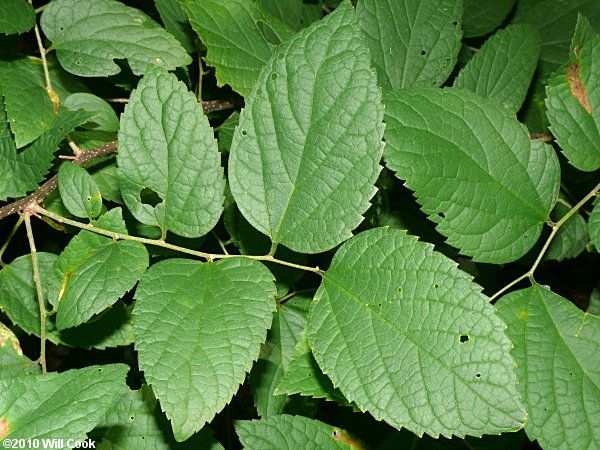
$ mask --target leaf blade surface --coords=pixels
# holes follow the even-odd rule
[[[331,248],[351,236],[351,232],[361,221],[375,192],[374,183],[380,171],[381,139],[383,128],[380,95],[353,9],[348,2],[344,2],[332,14],[299,33],[272,58],[262,72],[256,90],[248,97],[234,136],[229,162],[229,179],[232,193],[242,213],[251,225],[277,242],[295,251],[306,253],[317,253]],[[322,42],[328,42],[327,48],[323,49]]]
[[[510,342],[503,333],[505,327],[470,276],[458,270],[454,262],[442,255],[434,252],[432,246],[421,242],[399,230],[373,229],[359,234],[340,248],[325,275],[309,314],[309,341],[318,364],[349,401],[396,428],[405,427],[419,436],[426,433],[434,437],[493,434],[521,428],[527,417],[519,399],[513,362],[509,355]]]
[[[406,181],[406,185],[415,192],[422,209],[437,226],[437,230],[448,238],[448,243],[460,249],[462,253],[473,257],[475,261],[499,263],[513,261],[525,254],[535,243],[558,195],[560,172],[557,156],[551,147],[536,141],[530,141],[527,129],[519,123],[511,112],[465,90],[454,88],[442,89],[416,89],[404,90],[388,95],[386,101],[386,167],[396,171],[396,176]]]
[[[121,71],[113,60],[127,58],[133,73],[137,75],[143,74],[149,64],[157,65],[170,70],[191,63],[191,59],[179,42],[145,14],[140,11],[113,0],[91,0],[84,2],[76,0],[55,0],[42,13],[41,26],[46,36],[53,42],[59,60],[64,69],[78,76],[89,77],[100,77],[114,75]]]
[[[8,428],[6,434],[0,438],[9,439],[59,439],[81,441],[85,440],[86,434],[99,424],[104,414],[115,402],[120,387],[125,384],[125,376],[130,367],[123,364],[112,364],[103,366],[94,366],[58,373],[52,373],[34,376],[18,377],[8,380],[0,380],[0,420],[5,420]]]
[[[521,108],[536,68],[540,49],[539,37],[536,28],[527,24],[513,24],[499,31],[489,38],[461,71],[455,80],[453,86],[470,90],[501,105],[506,105],[516,112]]]
[[[5,0],[0,11],[0,33],[8,34],[23,33],[32,29],[35,24],[35,12],[32,5],[24,0]]]
[[[282,449],[305,448],[308,441],[316,448],[325,450],[334,449],[349,449],[355,447],[349,445],[334,437],[336,432],[345,434],[345,432],[320,421],[301,416],[294,416],[284,414],[261,420],[243,421],[237,421],[235,425],[236,432],[245,448],[252,449],[278,448]]]
[[[597,426],[600,420],[600,367],[598,356],[600,349],[600,318],[584,312],[568,301],[543,286],[536,285],[529,288],[513,292],[501,298],[497,305],[498,312],[508,326],[507,333],[514,345],[512,353],[517,365],[516,369],[521,393],[529,416],[525,429],[530,439],[537,439],[543,448],[592,448],[600,446],[600,431]]]
[[[78,217],[83,217],[94,218],[100,215],[102,208],[102,199],[101,194],[95,182],[89,173],[83,168],[71,163],[67,163],[62,165],[59,171],[59,188],[63,203],[70,213]]]
[[[239,258],[224,260],[212,263],[200,263],[192,260],[172,259],[155,264],[147,271],[136,292],[137,301],[134,310],[134,326],[140,366],[171,422],[176,439],[184,440],[196,432],[229,402],[257,358],[272,319],[275,290],[271,273],[259,262]]]
[[[380,85],[385,92],[409,87],[432,86],[440,86],[450,74],[457,60],[462,32],[460,25],[462,14],[462,1],[450,0],[428,0],[416,2],[409,0],[361,0],[357,7],[357,13],[373,58],[373,63],[377,71]]]
[[[181,4],[188,15],[192,26],[206,45],[208,50],[205,60],[208,65],[215,67],[217,78],[220,84],[228,84],[243,96],[247,96],[251,91],[258,77],[260,71],[270,57],[275,43],[271,42],[263,27],[266,27],[275,34],[277,40],[285,41],[293,35],[293,30],[262,10],[256,2],[240,0],[182,0]]]
[[[119,134],[118,173],[123,200],[135,217],[143,223],[160,227],[164,233],[168,230],[185,237],[199,237],[211,230],[218,220],[223,209],[224,178],[217,145],[211,128],[201,106],[191,92],[174,76],[159,68],[150,68],[133,93],[122,117]],[[147,201],[143,196],[147,192],[159,197],[153,202]]]
[[[600,70],[600,35],[595,32],[587,19],[580,15],[571,47],[571,60],[569,65],[560,69],[551,77],[546,88],[546,98],[547,116],[550,123],[550,129],[565,156],[574,167],[580,170],[590,172],[600,168],[600,93],[600,78],[598,74]]]
[[[131,241],[115,241],[98,248],[77,269],[70,277],[67,283],[63,298],[59,302],[56,320],[57,329],[61,330],[79,325],[88,320],[94,315],[101,312],[113,304],[136,284],[148,266],[149,262],[148,252],[142,243]]]

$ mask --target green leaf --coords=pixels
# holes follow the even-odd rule
[[[259,359],[253,366],[248,379],[251,387],[255,406],[259,417],[266,418],[282,414],[286,409],[287,404],[290,399],[283,395],[274,395],[275,389],[283,374],[283,368],[279,365],[272,362],[266,359]]]
[[[19,341],[12,331],[7,327],[0,323],[0,380],[27,375],[34,375],[39,373],[41,368],[38,364],[32,361],[23,354]]]
[[[82,441],[86,438],[86,434],[99,424],[105,413],[114,404],[121,386],[125,384],[125,376],[130,367],[123,364],[113,364],[102,366],[92,366],[82,369],[36,376],[18,377],[7,380],[0,380],[0,425],[4,425],[5,433],[0,435],[3,439],[58,439]]]
[[[588,221],[588,230],[590,238],[596,249],[600,252],[600,201],[595,203],[589,218]]]
[[[567,8],[564,3],[553,0],[518,0],[511,21],[517,23],[526,22],[539,28],[542,46],[538,67],[528,101],[526,101],[522,114],[523,122],[529,127],[532,132],[543,133],[548,133],[548,120],[546,116],[546,107],[544,101],[546,97],[545,89],[549,76],[562,65],[568,63],[569,44],[575,28],[578,14],[582,14],[589,18],[596,29],[600,29],[600,11],[596,0],[570,0]]]
[[[36,18],[33,6],[25,0],[3,0],[3,3],[0,9],[0,33],[8,34],[21,33],[27,32],[34,27]]]
[[[274,317],[272,326],[268,335],[267,343],[263,351],[263,356],[270,361],[281,364],[283,368],[287,367],[295,347],[298,342],[302,337],[307,325],[307,319],[308,313],[312,299],[312,295],[298,294],[281,304]]]
[[[77,271],[83,262],[85,262],[93,253],[101,247],[112,242],[111,238],[88,231],[83,230],[73,237],[58,257],[53,268],[61,274],[60,281],[61,285],[67,279],[71,277],[73,273]],[[123,234],[128,234],[122,215],[122,208],[114,208],[103,215],[97,220],[90,222],[93,226],[107,230]],[[56,306],[56,301],[51,297],[51,303]],[[54,293],[58,294],[58,290]]]
[[[47,38],[51,40],[56,50],[59,62],[67,71],[79,76],[90,77],[98,77],[114,75],[121,71],[114,59],[127,59],[134,74],[142,75],[150,63],[170,70],[190,64],[192,60],[176,39],[145,14],[140,11],[113,0],[90,0],[83,2],[76,0],[53,0],[43,12],[41,20],[41,26]]]
[[[435,437],[439,435],[463,437],[467,435],[478,436],[516,430],[523,426],[526,416],[519,399],[513,362],[509,355],[510,343],[503,332],[505,327],[470,276],[458,269],[455,262],[433,250],[433,246],[422,242],[400,230],[380,228],[363,232],[339,248],[315,296],[309,315],[309,341],[318,364],[349,401],[353,402],[361,409],[397,428],[404,427],[420,436],[425,433]]]
[[[94,95],[86,93],[77,93],[69,95],[62,104],[71,110],[76,110],[81,109],[95,113],[96,115],[92,121],[83,126],[86,128],[98,131],[117,132],[119,129],[119,120],[113,108],[104,100]]]
[[[545,255],[545,260],[552,260],[561,261],[565,259],[575,258],[583,252],[587,245],[590,239],[588,234],[586,221],[580,214],[576,213],[563,224],[558,230]],[[550,217],[552,221],[557,222],[571,209],[570,205],[564,203],[564,201],[558,201]]]
[[[212,438],[212,430],[206,427],[191,439],[178,445],[169,430],[168,425],[150,388],[146,385],[142,385],[141,389],[132,391],[127,387],[123,387],[119,393],[119,400],[107,413],[102,423],[102,434],[101,439],[97,444],[97,448],[102,449],[178,449],[182,448],[211,449],[217,450],[224,448]]]
[[[598,317],[600,317],[600,290],[597,286],[592,292],[590,296],[589,305],[587,311],[590,314],[592,314]]]
[[[357,446],[355,441],[345,431],[316,420],[301,416],[279,415],[267,419],[235,422],[235,428],[241,443],[243,447],[249,450],[280,449],[294,449],[307,448],[307,443],[311,443],[311,448],[323,450],[334,449],[343,449],[362,448],[362,446]]]
[[[82,130],[77,130],[69,134],[69,136],[74,143],[80,148],[84,150],[90,150],[109,142],[117,140],[117,133],[110,132],[80,129]]]
[[[570,164],[582,171],[593,171],[600,168],[600,102],[600,80],[597,75],[600,70],[600,35],[594,32],[588,20],[580,15],[576,31],[571,47],[573,58],[570,65],[562,68],[550,79],[546,88],[547,97],[546,99],[547,115],[550,122],[550,129],[556,140]]]
[[[598,356],[600,352],[600,318],[583,312],[570,302],[542,286],[536,285],[529,288],[510,293],[502,298],[496,305],[500,316],[508,326],[507,333],[514,345],[512,352],[517,364],[518,385],[528,414],[525,430],[531,440],[537,439],[542,448],[598,448],[600,444],[600,395],[600,368]]]
[[[286,25],[295,31],[298,31],[308,26],[321,18],[323,14],[323,10],[320,4],[309,4],[305,3],[301,0],[258,0],[258,4],[260,8]]]
[[[97,186],[92,177],[88,174],[86,170],[72,163],[66,163],[61,165],[59,172],[59,188],[62,201],[69,212],[75,216],[82,217],[94,218],[100,215],[102,208],[102,199],[101,194]]]
[[[48,130],[59,117],[54,112],[55,106],[48,94],[42,64],[27,57],[16,54],[11,54],[10,59],[0,60],[0,92],[4,97],[4,102],[10,128],[14,135],[17,148],[20,148],[32,142]],[[86,88],[73,76],[62,70],[55,58],[50,55],[48,59],[48,67],[53,89],[60,100],[67,98],[74,90],[82,91]]]
[[[51,165],[53,154],[66,134],[76,127],[89,120],[93,116],[90,112],[80,111],[73,112],[62,108],[56,120],[46,132],[37,140],[17,153],[17,149],[6,124],[0,121],[0,158],[3,162],[0,166],[0,200],[5,200],[9,197],[20,197],[38,188],[39,183],[43,180]]]
[[[56,315],[49,316],[46,323],[47,337],[52,343],[87,348],[104,348],[131,344],[134,339],[130,316],[130,310],[120,301],[102,315],[94,318],[90,322],[61,332],[57,331],[54,322]],[[0,272],[0,307],[7,315],[12,322],[30,334],[40,335],[40,319],[38,298],[33,280],[33,273],[30,254],[14,260]],[[40,276],[45,299],[53,306],[57,306],[57,300],[63,281],[67,282],[70,277],[66,272],[70,270],[74,271],[81,263],[78,257],[84,259],[95,250],[90,241],[88,248],[84,244],[84,240],[96,236],[109,242],[111,239],[88,232],[82,232],[73,239],[65,251],[57,258],[54,254],[38,252]],[[98,226],[108,227],[103,219],[111,213],[107,213],[98,222]],[[66,273],[61,273],[62,268]]]
[[[410,0],[381,1],[377,0],[361,0],[357,7],[357,13],[368,44],[379,79],[379,84],[385,92],[413,86],[439,86],[447,79],[456,63],[461,44],[462,31],[460,25],[462,14],[462,0],[422,0],[417,2]]]
[[[239,123],[239,112],[235,111],[218,127],[218,138],[219,148],[221,152],[225,153],[229,152],[231,147],[235,130]]]
[[[261,350],[260,358],[253,368],[249,379],[252,389],[256,408],[259,416],[264,418],[283,413],[289,405],[290,399],[282,395],[274,395],[275,389],[281,378],[296,344],[306,326],[308,309],[311,301],[309,297],[298,295],[280,305],[278,311],[274,314],[271,328],[267,335],[267,340]]]
[[[334,387],[331,381],[327,376],[323,374],[314,358],[308,342],[308,334],[304,333],[302,338],[298,341],[292,354],[282,377],[274,392],[276,394],[286,394],[290,395],[298,393],[303,396],[309,396],[315,398],[321,398],[347,406],[348,402],[343,396],[338,389]]]
[[[578,14],[586,16],[596,28],[600,25],[600,9],[596,0],[570,0],[567,7],[561,2],[554,0],[520,0],[516,6],[512,22],[517,23],[525,22],[538,27],[540,34],[542,47],[540,57],[540,64],[539,68],[540,74],[539,81],[545,82],[549,74],[561,65],[567,63],[569,51],[569,46],[577,21]]]
[[[146,272],[136,291],[136,305],[134,309],[134,326],[140,367],[171,422],[175,437],[179,441],[186,439],[208,422],[230,401],[258,356],[261,343],[265,340],[275,307],[273,278],[269,271],[257,261],[237,258],[208,263],[179,259],[171,259],[157,263]]]
[[[101,349],[131,344],[134,340],[133,328],[131,321],[131,308],[126,306],[122,301],[118,301],[110,308],[106,309],[87,323],[58,332],[57,337],[63,344],[77,347]],[[58,295],[64,295],[64,291],[74,273],[78,271],[82,264],[106,245],[112,242],[111,238],[83,230],[72,239],[59,256],[53,266],[53,275],[47,283],[49,292],[48,299],[53,306],[58,306]],[[102,215],[98,220],[91,222],[94,226],[119,233],[128,234],[122,215],[121,208],[115,208]],[[106,298],[104,293],[101,293],[102,298]]]
[[[204,235],[214,227],[223,209],[224,181],[217,144],[210,126],[201,106],[193,95],[175,76],[157,68],[150,68],[133,92],[122,116],[119,136],[118,171],[121,191],[124,201],[136,219],[145,224],[158,226],[165,232],[169,230],[184,237],[196,237]],[[143,197],[147,193],[156,198],[148,200]]]
[[[0,307],[13,323],[29,334],[40,335],[40,318],[38,298],[33,278],[31,255],[27,254],[17,258],[5,266],[0,272]],[[38,252],[38,265],[45,300],[48,298],[48,291],[46,287],[46,279],[50,277],[50,273],[57,256],[51,253]]]
[[[289,43],[280,48],[261,73],[256,89],[246,100],[246,106],[240,116],[240,123],[235,133],[229,161],[229,179],[232,193],[242,213],[251,225],[277,242],[297,252],[316,253],[328,250],[351,236],[351,232],[361,221],[375,190],[374,185],[380,170],[383,107],[380,102],[380,95],[354,12],[349,2],[344,2],[332,14],[296,35]],[[327,41],[327,52],[322,46]]]
[[[252,255],[256,255],[267,254],[271,247],[270,239],[252,227],[240,212],[230,196],[229,197],[225,209],[223,220],[226,230],[230,234],[232,242],[239,248],[241,254]],[[265,264],[275,277],[279,296],[283,296],[288,293],[291,286],[302,276],[304,272],[300,270],[274,263],[266,262]],[[307,255],[291,251],[287,248],[280,245],[273,256],[278,259],[287,261],[302,265],[307,265]]]
[[[294,31],[261,9],[255,1],[239,0],[179,0],[188,15],[192,26],[208,49],[205,60],[208,65],[215,67],[217,80],[221,84],[228,84],[236,91],[245,97],[249,94],[257,80],[261,69],[271,56],[274,45],[286,41],[293,35]]]
[[[99,159],[98,164],[90,165],[86,166],[99,189],[103,198],[112,202],[119,204],[123,204],[123,200],[120,192],[116,161],[113,156],[105,160]]]
[[[415,194],[424,211],[437,226],[437,230],[448,238],[447,242],[476,261],[500,263],[513,261],[524,255],[536,242],[558,195],[560,176],[558,158],[551,147],[538,141],[530,141],[528,129],[517,121],[513,113],[468,91],[452,88],[448,89],[415,89],[399,91],[388,96],[386,100],[386,162]]]
[[[91,256],[84,261],[72,275],[67,283],[64,295],[59,304],[56,321],[57,328],[61,330],[81,324],[113,304],[136,284],[147,268],[149,263],[148,253],[144,245],[138,242],[128,241],[118,241],[109,243],[95,250]]]
[[[489,38],[461,71],[453,83],[454,87],[462,87],[492,100],[501,105],[507,106],[517,113],[525,99],[530,84],[535,71],[540,50],[539,36],[536,28],[527,24],[516,24],[499,31]]]
[[[513,6],[516,0],[464,0],[464,13],[462,26],[464,31],[464,37],[466,38],[486,35],[493,31],[501,25]]]
[[[154,0],[154,3],[167,30],[178,40],[188,53],[193,53],[195,49],[195,34],[191,27],[187,16],[183,10],[178,0]]]
[[[132,306],[127,306],[123,301],[119,300],[113,305],[88,322],[75,327],[60,331],[58,335],[62,344],[87,349],[97,349],[102,350],[119,346],[124,346],[132,344],[135,340],[135,336],[131,319]]]

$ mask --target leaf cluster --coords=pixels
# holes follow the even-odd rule
[[[93,439],[102,448],[454,448],[524,448],[534,441],[543,449],[600,448],[600,290],[598,273],[600,238],[600,93],[600,6],[593,0],[574,0],[568,9],[551,0],[355,0],[157,0],[148,3],[111,0],[52,0],[43,6],[22,0],[3,0],[0,14],[0,216],[0,272],[0,440]],[[566,275],[578,273],[579,287]]]

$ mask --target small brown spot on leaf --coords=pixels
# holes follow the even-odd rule
[[[332,436],[335,441],[340,441],[349,445],[354,448],[361,450],[364,448],[360,443],[350,437],[346,432],[338,430],[339,429],[333,429],[332,432]]]
[[[8,420],[3,418],[4,419],[0,419],[0,439],[4,438],[8,433]]]
[[[567,67],[567,77],[569,84],[571,92],[578,101],[583,108],[590,114],[592,113],[591,105],[585,87],[582,82],[579,76],[579,63],[574,63]]]

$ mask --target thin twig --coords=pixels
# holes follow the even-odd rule
[[[532,266],[528,271],[503,287],[493,295],[490,297],[490,301],[494,301],[501,295],[509,289],[521,281],[528,278],[534,283],[534,274],[542,259],[546,253],[551,243],[558,231],[573,215],[577,213],[580,208],[600,191],[600,183],[580,201],[573,207],[556,223],[548,221],[548,225],[552,226],[552,230]]]
[[[196,87],[196,97],[198,101],[198,102],[202,102],[203,77],[205,73],[203,69],[202,60],[201,56],[199,56],[198,59],[199,76],[198,83]]]
[[[77,144],[73,141],[69,135],[68,133],[65,137],[69,146],[70,146],[72,150],[74,155],[77,156],[84,150],[77,146]]]
[[[218,243],[220,247],[224,254],[229,255],[229,252],[227,251],[225,241],[222,241],[216,232],[213,230],[211,233]]]
[[[531,133],[530,136],[530,140],[534,140],[543,142],[548,143],[552,142],[554,140],[554,136],[552,134],[544,133]]]
[[[225,99],[221,100],[215,100],[203,101],[201,102],[205,114],[219,111],[229,109],[235,109],[239,107],[243,106],[243,102],[238,99]],[[105,98],[104,100],[108,102],[117,103],[128,103],[130,99],[126,98]]]
[[[2,261],[2,257],[5,251],[12,239],[15,234],[23,222],[24,218],[21,216],[9,234],[7,238],[4,243],[0,249],[0,266],[4,266],[4,262]]]
[[[54,113],[58,115],[58,111],[60,103],[59,97],[56,93],[52,88],[52,84],[49,72],[47,60],[46,55],[47,51],[44,46],[41,37],[40,31],[36,21],[34,27],[34,31],[36,38],[37,43],[40,53],[46,84],[45,88],[51,100],[54,105]],[[33,0],[29,0],[29,2],[33,7]]]
[[[40,355],[39,359],[42,369],[42,373],[47,373],[45,348],[46,340],[46,310],[41,283],[38,258],[30,219],[30,213],[26,212],[24,217],[27,233],[31,254],[31,258],[33,270],[33,280],[35,284],[38,299],[40,316]]]
[[[223,100],[217,100],[203,101],[201,102],[203,107],[204,113],[206,114],[223,110],[232,109],[236,109],[243,106],[243,102],[239,99],[225,99]]]
[[[297,295],[308,292],[312,292],[316,290],[315,288],[306,288],[308,289],[304,289],[293,291],[280,298],[277,300],[277,304],[283,304],[283,303]]]
[[[39,203],[43,200],[57,187],[58,181],[57,174],[48,180],[37,190],[28,196],[0,208],[0,220],[1,220],[13,214],[25,211],[32,205]],[[113,141],[90,150],[84,151],[72,161],[79,166],[83,166],[94,159],[112,153],[117,150],[117,141]]]
[[[129,98],[105,98],[104,100],[108,102],[115,103],[127,103],[129,102]]]
[[[600,190],[600,183],[591,191],[579,202],[559,220],[555,225],[558,227],[562,226],[566,221],[580,209],[592,198],[597,195]]]
[[[118,239],[136,241],[144,244],[158,246],[205,259],[211,261],[220,259],[243,258],[274,263],[302,270],[310,271],[318,274],[322,276],[325,272],[318,268],[297,264],[287,261],[277,259],[270,255],[244,255],[216,254],[203,252],[168,243],[163,240],[150,239],[118,233],[106,230],[96,227],[91,224],[85,224],[59,215],[45,209],[34,203],[30,208],[30,210],[48,217],[60,223],[62,223],[110,237],[118,241]]]

